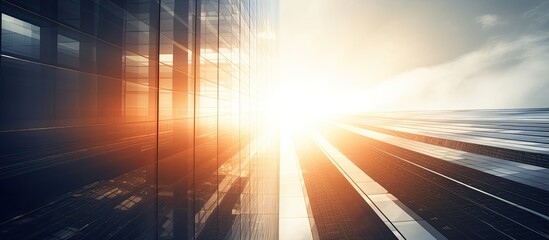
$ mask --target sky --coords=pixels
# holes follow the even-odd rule
[[[549,107],[549,1],[533,0],[304,0],[280,0],[280,92],[282,107],[298,111],[349,112],[408,110],[469,109],[535,107]]]

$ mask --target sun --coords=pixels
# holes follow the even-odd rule
[[[331,106],[328,100],[321,97],[321,93],[312,89],[300,88],[295,86],[291,88],[280,88],[275,95],[273,107],[274,118],[278,120],[279,127],[295,127],[315,123],[324,119],[329,115]]]

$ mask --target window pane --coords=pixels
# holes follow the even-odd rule
[[[3,52],[12,53],[29,57],[36,58],[40,58],[40,27],[2,13],[2,43],[1,47]]]

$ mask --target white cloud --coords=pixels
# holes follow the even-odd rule
[[[506,42],[495,42],[490,45],[464,55],[450,62],[426,68],[420,68],[401,74],[386,81],[367,92],[367,101],[362,100],[367,106],[361,106],[375,111],[394,110],[437,109],[511,108],[520,107],[549,107],[549,98],[547,94],[549,90],[549,48],[549,34],[525,36],[514,41]]]
[[[484,15],[476,17],[476,22],[480,24],[484,28],[489,28],[493,27],[502,23],[500,17],[497,15],[485,14],[487,15]]]

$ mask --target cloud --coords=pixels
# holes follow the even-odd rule
[[[502,24],[502,22],[499,16],[497,15],[493,15],[487,14],[485,15],[484,15],[476,17],[476,22],[480,24],[485,29],[493,27],[497,25]]]
[[[539,5],[532,9],[523,13],[524,17],[531,20],[532,21],[531,23],[532,27],[536,28],[540,28],[541,30],[545,30],[549,25],[549,1],[544,1]]]
[[[549,88],[549,34],[527,35],[513,41],[501,42],[494,42],[482,48],[464,55],[450,62],[426,68],[418,68],[396,76],[371,89],[367,94],[367,101],[362,100],[366,106],[361,106],[371,110],[381,111],[388,110],[452,109],[505,108],[536,107],[549,107],[549,99],[547,95]]]

